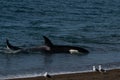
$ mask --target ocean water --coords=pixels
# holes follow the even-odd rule
[[[24,75],[24,77],[28,75],[33,76],[39,74],[43,75],[42,74],[47,71],[47,72],[52,73],[62,73],[82,71],[91,70],[93,65],[99,66],[97,65],[101,64],[105,69],[111,68],[115,68],[120,67],[120,5],[120,1],[118,0],[0,0],[0,56],[0,79],[10,77],[8,78],[13,78],[16,76]],[[63,53],[47,54],[41,52],[37,53],[31,52],[33,53],[28,53],[10,54],[6,53],[3,51],[6,46],[5,39],[9,39],[12,44],[15,45],[22,47],[30,47],[34,46],[43,45],[44,44],[43,35],[49,37],[51,41],[55,44],[59,44],[77,46],[82,47],[87,49],[91,52],[90,53],[86,55],[80,55]]]

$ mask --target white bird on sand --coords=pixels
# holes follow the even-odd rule
[[[43,75],[46,79],[47,80],[47,78],[52,78],[51,74],[50,76],[46,71],[44,75]]]
[[[99,72],[99,68],[98,70],[94,65],[93,67],[93,71]]]
[[[100,64],[98,67],[100,72],[102,72],[102,73],[107,71],[103,69],[102,68]]]

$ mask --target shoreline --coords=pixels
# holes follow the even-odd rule
[[[108,70],[104,73],[96,72],[91,72],[77,73],[62,74],[56,75],[52,75],[52,79],[49,80],[55,79],[53,80],[120,80],[120,69],[111,69],[113,70]],[[45,80],[46,78],[42,76],[38,76],[36,77],[32,77],[22,78],[8,79],[6,80]]]

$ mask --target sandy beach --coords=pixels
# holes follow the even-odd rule
[[[47,80],[120,80],[120,69],[116,69],[112,70],[108,70],[104,73],[96,72],[92,72],[78,73],[67,74],[57,75],[52,76],[52,78],[48,78]],[[36,77],[28,78],[24,78],[12,79],[8,79],[11,80],[46,80],[46,78],[42,76],[40,77]]]

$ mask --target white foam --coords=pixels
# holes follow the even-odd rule
[[[18,75],[10,75],[2,77],[0,77],[0,80],[3,79],[1,80],[9,79],[22,78],[26,78],[30,77],[28,78],[33,77],[44,76],[44,73],[35,73],[33,74],[24,74],[20,75],[22,74]],[[83,71],[71,72],[64,72],[52,73],[48,73],[51,75],[56,75],[67,74],[80,73],[89,72],[93,72],[89,70],[87,71]]]
[[[14,75],[10,75],[3,77],[0,78],[0,80],[3,79],[1,80],[6,79],[11,79],[20,78],[24,78],[33,77],[42,76],[42,73],[37,74],[39,73],[35,73],[33,74],[26,74]]]
[[[0,75],[0,80],[10,79],[21,78],[26,78],[30,77],[28,78],[33,77],[44,76],[44,73],[46,72],[41,72],[43,73],[37,73],[27,74],[13,75],[3,76],[2,78]],[[91,70],[77,71],[63,72],[49,73],[51,75],[58,75],[67,74],[80,73],[93,72],[92,68]],[[116,67],[114,68],[108,68],[104,70],[106,70],[119,69],[120,69],[120,67]]]

